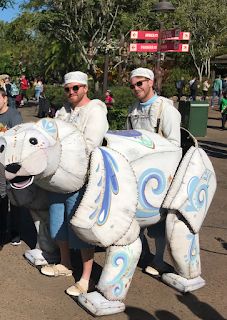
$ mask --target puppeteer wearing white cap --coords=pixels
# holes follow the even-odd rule
[[[132,79],[134,77],[144,77],[151,80],[154,80],[154,75],[153,71],[147,68],[143,68],[141,67],[136,69],[135,69],[131,72],[130,79]]]
[[[80,71],[72,71],[74,72],[70,72],[66,74],[65,73],[64,80],[64,85],[75,82],[81,84],[83,84],[87,86],[88,84],[88,78],[87,74],[84,73]]]

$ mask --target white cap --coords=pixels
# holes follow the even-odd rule
[[[88,84],[88,78],[87,74],[84,73],[79,71],[73,71],[75,72],[70,72],[66,74],[65,73],[64,79],[64,83],[65,85],[69,83],[75,82],[86,85]]]
[[[135,69],[131,72],[130,79],[134,77],[143,77],[147,78],[151,80],[154,80],[154,75],[153,71],[147,68],[141,68],[143,67]]]

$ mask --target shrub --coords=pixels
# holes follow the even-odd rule
[[[56,109],[60,109],[66,100],[63,87],[59,85],[44,85],[44,92],[46,97],[54,107]]]
[[[176,82],[178,80],[182,78],[180,77],[184,77],[185,82],[186,86],[185,85],[184,93],[185,95],[189,95],[190,92],[189,87],[189,81],[191,80],[192,76],[188,70],[177,67],[172,69],[171,70],[170,72],[163,83],[162,90],[162,95],[167,97],[171,97],[175,95],[177,95]]]
[[[128,86],[115,86],[115,87],[111,87],[110,90],[112,91],[114,100],[115,101],[114,105],[112,109],[108,110],[108,118],[110,126],[110,129],[114,130],[119,129],[124,129],[129,106],[132,105],[135,100]]]

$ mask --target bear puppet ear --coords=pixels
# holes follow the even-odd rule
[[[58,129],[56,123],[54,119],[46,118],[39,120],[36,124],[39,128],[55,140],[57,140],[58,133]]]

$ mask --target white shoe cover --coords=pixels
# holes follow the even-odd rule
[[[160,275],[159,271],[151,266],[147,266],[145,269],[145,272],[153,276],[160,276]]]
[[[181,292],[190,292],[198,289],[204,286],[206,282],[205,281],[202,277],[198,276],[198,277],[192,279],[188,279],[184,278],[179,275],[172,273],[166,273],[162,275],[162,279],[165,283]]]
[[[24,256],[29,262],[30,263],[35,266],[41,266],[54,263],[59,262],[59,256],[55,255],[57,254],[52,254],[44,252],[42,250],[35,248],[37,249],[27,250],[25,251]]]
[[[93,292],[79,295],[78,300],[79,303],[84,309],[89,311],[92,315],[97,316],[107,315],[119,313],[124,311],[125,309],[125,305],[123,302],[119,301],[110,301],[108,300],[98,292],[96,291]]]

